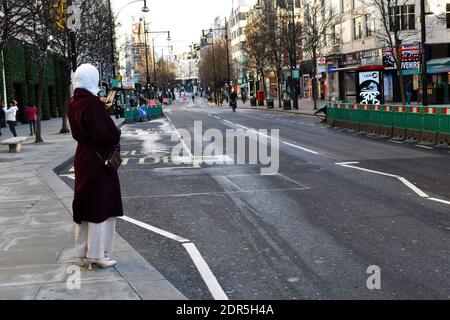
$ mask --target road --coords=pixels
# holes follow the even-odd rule
[[[164,111],[169,118],[123,126],[122,146],[125,162],[120,173],[126,216],[134,220],[118,222],[118,232],[189,299],[210,299],[224,297],[237,299],[450,299],[450,152],[370,138],[325,127],[315,118],[266,111],[218,109],[208,107],[201,102],[177,102]],[[179,143],[170,139],[175,132],[189,131],[193,135],[195,121],[202,121],[203,130],[214,129],[224,132],[228,129],[279,129],[279,138],[263,146],[279,143],[279,172],[275,175],[260,175],[261,165],[196,163],[174,164],[169,152]],[[369,290],[367,284],[369,266],[379,266],[381,289]],[[212,143],[204,139],[185,143],[190,152]],[[66,182],[73,185],[69,164],[60,168],[59,173]],[[234,152],[227,157],[236,158]]]

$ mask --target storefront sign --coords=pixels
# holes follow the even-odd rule
[[[375,49],[377,50],[373,50],[365,51],[361,52],[360,57],[361,62],[361,66],[376,66],[381,65],[383,64],[381,50]]]
[[[402,70],[420,70],[420,63],[421,53],[420,47],[416,46],[406,45],[402,48],[401,64]],[[391,68],[397,71],[397,66],[396,62],[397,58],[397,53],[396,53],[389,49],[383,49],[383,63],[386,68]]]
[[[345,66],[357,64],[360,64],[361,60],[360,61],[359,53],[351,53],[347,54],[344,54],[342,57],[342,65]]]

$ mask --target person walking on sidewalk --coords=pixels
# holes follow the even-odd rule
[[[16,128],[15,130],[16,122],[16,116],[18,109],[17,105],[17,101],[13,100],[11,102],[11,106],[7,108],[5,107],[4,106],[3,110],[6,116],[7,123],[11,132],[15,138],[16,136],[17,138]]]
[[[116,126],[98,95],[99,72],[93,65],[83,64],[76,71],[74,75],[74,95],[69,104],[68,116],[73,137],[78,143],[74,161],[75,173],[75,193],[73,203],[73,219],[76,225],[76,247],[79,258],[90,267],[93,263],[103,268],[112,267],[117,262],[107,257],[112,251],[117,217],[123,216],[123,210],[120,183],[117,171],[109,169],[104,163],[114,151],[120,151],[120,140],[121,132]]]
[[[2,101],[0,96],[0,136],[2,136],[2,133],[1,128],[3,124],[3,122],[5,118],[5,114],[3,110],[3,99]]]
[[[26,108],[25,111],[26,117],[30,127],[30,136],[32,136],[35,134],[36,130],[37,112],[38,112],[37,107],[30,103]]]
[[[235,112],[236,112],[237,105],[237,101],[238,97],[235,91],[234,89],[230,95],[230,105],[232,108],[234,113]]]

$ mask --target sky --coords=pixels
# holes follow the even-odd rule
[[[218,15],[227,16],[230,14],[233,0],[147,0],[147,5],[150,9],[150,12],[145,14],[146,21],[151,23],[150,28],[154,31],[171,31],[171,36],[172,40],[171,44],[174,48],[174,52],[190,51],[189,46],[193,41],[197,43],[200,39],[202,29],[208,29]],[[138,20],[143,13],[141,12],[144,2],[137,2],[126,7],[120,12],[118,11],[132,0],[113,0],[113,9],[118,16],[117,18],[122,27],[119,32],[127,32],[131,33],[132,16]],[[156,46],[167,46],[166,37],[163,35],[154,41]]]

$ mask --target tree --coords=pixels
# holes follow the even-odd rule
[[[271,51],[267,44],[268,37],[267,36],[267,20],[265,16],[262,15],[253,20],[248,24],[245,30],[246,44],[244,50],[248,58],[248,65],[249,71],[252,71],[256,73],[258,78],[262,79],[264,89],[264,93],[266,93],[265,84],[265,73],[272,67],[271,58]]]
[[[203,55],[199,67],[200,77],[204,83],[208,86],[213,88],[214,92],[216,92],[216,89],[224,86],[227,82],[227,73],[228,69],[227,60],[227,49],[226,44],[222,41],[218,42],[214,41],[210,46],[207,51],[205,55]],[[232,73],[229,77],[233,77]],[[215,79],[213,78],[215,73]]]
[[[333,27],[337,22],[337,16],[335,8],[331,5],[330,1],[320,0],[303,0],[302,2],[303,16],[301,28],[302,30],[301,35],[303,47],[305,54],[308,54],[311,59],[313,74],[313,91],[314,109],[317,109],[318,90],[317,75],[317,61],[321,50],[326,44],[326,39],[332,35]],[[373,0],[382,2],[387,0]]]
[[[409,5],[407,0],[363,0],[367,5],[371,6],[374,15],[376,15],[376,20],[380,23],[380,28],[376,28],[375,33],[376,37],[384,44],[390,53],[390,58],[395,65],[398,72],[402,102],[404,104],[406,104],[406,98],[404,78],[402,68],[402,63],[404,44],[413,38],[418,32],[415,27],[411,23],[415,24],[415,20],[409,21],[408,17],[403,15],[403,10]]]
[[[176,68],[174,64],[170,61],[169,60],[164,58],[165,57],[160,57],[156,62],[156,76],[158,83],[162,85],[161,86],[162,88],[166,88],[167,86],[171,86],[175,84],[176,74]]]
[[[25,22],[26,28],[22,31],[28,43],[33,44],[32,58],[37,67],[38,79],[38,86],[37,103],[38,115],[36,123],[36,136],[35,143],[43,142],[41,128],[41,121],[43,101],[44,92],[45,72],[47,61],[47,54],[51,47],[61,25],[60,24],[64,19],[64,0],[24,0],[25,9],[33,18]]]
[[[0,7],[0,51],[3,51],[10,40],[17,37],[21,33],[22,33],[25,26],[25,22],[30,19],[30,12],[26,10],[26,2],[18,0],[1,0]]]
[[[80,28],[75,32],[76,45],[77,66],[86,63],[100,63],[101,72],[104,78],[111,81],[112,73],[112,66],[110,58],[112,47],[111,48],[110,28],[110,18],[108,12],[109,8],[106,0],[75,0],[71,3],[79,8],[79,24]],[[53,48],[57,50],[64,58],[65,62],[67,78],[64,83],[70,83],[72,49],[70,43],[70,31],[66,23],[61,27],[57,29],[57,33],[53,43]],[[60,133],[68,133],[67,117],[66,115],[67,111],[69,94],[69,86],[65,91],[65,100],[64,113],[62,119],[62,126]],[[115,19],[112,24],[115,25]]]

